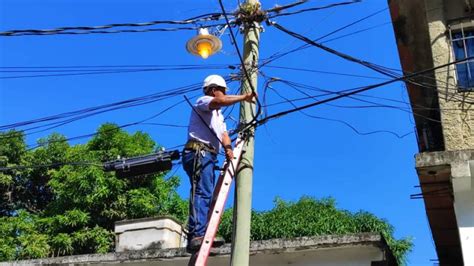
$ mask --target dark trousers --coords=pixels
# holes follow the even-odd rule
[[[215,183],[215,166],[217,159],[215,154],[203,150],[199,151],[189,150],[185,150],[182,157],[183,167],[189,177],[191,185],[191,189],[189,203],[188,236],[188,241],[195,237],[204,236],[208,223],[208,215],[210,206],[212,199]]]

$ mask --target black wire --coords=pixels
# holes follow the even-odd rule
[[[272,12],[273,13],[277,13],[277,14],[283,10],[291,8],[305,3],[309,1],[307,0],[301,0],[299,1],[285,5],[281,6],[277,5],[274,7],[265,11],[268,13]]]
[[[50,74],[18,76],[6,76],[0,77],[0,79],[13,79],[26,78],[49,77],[72,76],[99,75],[107,74],[128,73],[148,72],[165,71],[170,71],[193,70],[198,70],[219,69],[223,69],[228,68],[228,66],[224,67],[214,67],[186,67],[166,68],[168,69],[161,68],[139,69],[131,69],[109,70],[103,70],[99,69],[95,70],[85,70],[86,72],[75,73],[57,74]],[[17,72],[21,73],[30,72],[66,72],[83,71],[81,70],[51,70],[19,71],[11,70],[4,71],[0,71],[0,73],[8,73],[12,72],[17,73]]]
[[[348,5],[361,2],[361,0],[352,0],[354,1],[347,2],[343,2],[330,4],[325,6],[309,8],[304,9],[291,12],[283,13],[278,13],[274,15],[269,16],[269,18],[273,18],[277,17],[286,16],[303,13],[305,12],[312,11],[316,11],[330,8],[338,6]]]
[[[359,96],[357,97],[353,96],[349,96],[351,99],[362,102],[372,104],[368,106],[347,106],[343,105],[327,104],[327,105],[340,108],[358,109],[367,108],[386,108],[398,110],[411,114],[415,116],[438,123],[442,121],[428,117],[419,113],[419,110],[441,110],[438,108],[429,108],[418,105],[411,106],[406,102],[387,98],[368,95],[359,94]],[[307,87],[309,85],[298,84],[294,82],[278,79],[277,81],[281,82],[297,90],[308,97],[292,99],[267,105],[264,105],[264,108],[289,102],[293,103],[297,101],[313,99],[318,100],[317,97],[324,96],[328,94],[340,94],[342,91],[334,92],[317,88],[317,91],[329,92],[322,95],[310,95],[296,88],[299,87],[305,89],[315,90]],[[369,101],[358,98],[358,97],[362,97],[377,99],[400,103],[401,103],[410,107],[405,108],[400,106],[396,106],[383,104],[376,102]],[[443,109],[443,112],[449,111],[451,110],[458,111],[463,109]]]
[[[254,125],[248,125],[248,127],[254,127],[262,125],[273,119],[295,112],[303,110],[311,107],[329,102],[363,92],[387,85],[395,82],[404,80],[428,73],[435,70],[446,67],[450,65],[460,63],[474,59],[474,57],[469,57],[464,59],[442,65],[432,68],[424,70],[401,77],[395,78],[391,80],[376,84],[371,85],[349,92],[340,94],[340,95],[319,101],[309,104],[284,111],[273,114],[257,121],[256,121]],[[248,128],[241,128],[240,131],[242,132],[248,130]],[[181,145],[176,147],[183,146]]]
[[[161,115],[175,107],[184,102],[184,100],[182,100],[178,102],[173,104],[157,113],[147,118],[141,120],[126,124],[120,125],[115,128],[107,130],[104,132],[109,132],[129,127],[143,124],[146,125],[146,124],[159,125],[158,123],[144,123],[151,120]],[[35,146],[29,148],[27,151],[35,149],[39,147],[45,146],[53,143],[70,141],[89,137],[94,136],[99,134],[99,132],[94,132],[96,133],[91,133],[83,135],[73,137],[60,140],[56,140],[48,141],[41,143]],[[163,125],[170,126],[172,125],[166,124],[160,124]]]
[[[129,99],[111,103],[77,110],[58,114],[56,115],[50,116],[9,124],[4,125],[0,125],[0,130],[4,130],[21,127],[28,125],[44,122],[75,116],[85,114],[96,111],[101,110],[116,110],[113,108],[117,107],[126,108],[132,105],[137,104],[137,105],[146,104],[159,100],[165,97],[177,96],[187,92],[195,91],[200,89],[200,84],[196,83],[189,85],[172,89],[165,91],[134,98]]]
[[[359,59],[341,52],[340,52],[316,42],[313,41],[308,38],[296,33],[289,30],[276,23],[272,23],[276,28],[290,35],[291,36],[301,40],[311,45],[319,48],[337,56],[349,61],[359,64],[375,71],[382,74],[390,77],[395,78],[401,76],[389,68]],[[411,78],[404,80],[407,82],[411,83],[415,85],[422,85],[421,83],[413,81]]]
[[[124,65],[100,66],[102,65],[94,66],[36,66],[28,67],[24,66],[4,67],[0,66],[0,73],[34,73],[67,72],[101,71],[111,71],[122,70],[126,71],[137,70],[148,70],[165,71],[180,70],[221,69],[225,69],[229,68],[233,69],[236,67],[230,64],[211,64],[209,65]]]
[[[61,162],[48,164],[36,165],[27,166],[25,165],[6,167],[0,167],[0,172],[4,172],[14,170],[33,169],[37,168],[52,167],[68,165],[81,166],[90,166],[103,167],[103,165],[95,162],[85,161],[83,162]]]
[[[389,8],[384,8],[366,16],[341,27],[315,39],[314,41],[319,41],[334,34],[343,30],[359,23],[370,18],[383,12],[387,10]],[[297,51],[299,51],[307,48],[311,46],[309,44],[305,44],[295,48],[283,53],[278,53],[271,56],[264,60],[262,65],[268,64],[269,63],[282,57]]]
[[[190,18],[183,20],[169,20],[155,21],[140,23],[118,23],[99,26],[74,26],[62,27],[54,29],[49,29],[41,30],[35,29],[15,30],[11,30],[0,32],[0,36],[9,37],[14,36],[18,36],[27,34],[32,35],[57,34],[61,34],[61,32],[73,30],[85,31],[89,31],[109,29],[119,27],[144,27],[162,24],[180,25],[189,24],[195,24],[207,21],[220,19],[221,15],[220,13],[209,13]]]
[[[392,135],[400,139],[401,139],[413,133],[413,131],[410,132],[405,134],[401,135],[395,132],[387,130],[379,130],[366,132],[362,132],[357,129],[357,128],[346,121],[339,119],[330,118],[312,115],[300,110],[299,112],[308,117],[321,120],[331,121],[340,123],[348,127],[354,131],[357,134],[362,136],[375,134],[382,133],[387,133]],[[277,95],[283,99],[284,99],[294,107],[297,108],[297,106],[288,99],[282,95],[277,91],[274,89],[270,87],[270,89],[274,91]]]
[[[0,32],[0,37],[6,37],[29,36],[41,36],[64,35],[77,35],[100,34],[107,34],[130,33],[136,33],[159,32],[171,32],[185,30],[196,30],[200,27],[177,27],[175,28],[156,28],[136,30],[127,29],[117,30],[106,30],[108,31],[100,30],[76,31],[71,31],[49,32],[32,32],[18,33],[7,35],[3,35]],[[214,24],[206,26],[210,27],[215,27],[225,25],[223,24]]]
[[[315,102],[295,108],[276,113],[259,120],[252,126],[259,126],[266,123],[271,120],[288,114],[302,110],[336,100],[367,91],[387,85],[396,82],[405,80],[421,75],[431,72],[438,69],[446,67],[451,65],[460,63],[468,61],[474,59],[474,57],[469,57],[464,59],[452,62],[414,73],[400,77],[392,79],[388,81],[383,82],[367,86],[361,88],[356,90],[338,95],[330,98]],[[241,131],[248,129],[246,128],[242,128]]]
[[[324,71],[311,69],[301,68],[290,67],[280,66],[269,65],[265,65],[264,67],[269,68],[281,69],[298,71],[316,73],[344,76],[353,77],[363,78],[374,79],[387,80],[387,78],[378,77],[372,76],[358,75],[346,73],[336,72]]]
[[[359,30],[346,34],[342,35],[326,40],[325,40],[320,43],[326,43],[341,39],[347,37],[364,32],[380,27],[387,25],[391,25],[393,23],[391,22],[386,22],[373,26],[369,27]]]
[[[343,106],[331,104],[327,104],[327,105],[335,107],[344,108],[387,108],[394,109],[410,113],[416,116],[421,117],[426,119],[437,123],[441,123],[441,121],[425,116],[422,115],[416,112],[408,110],[405,108],[399,106],[387,105],[382,104],[375,102],[362,99],[358,98],[354,96],[349,96],[349,98],[358,101],[371,104],[373,105],[369,106]],[[296,85],[292,84],[292,82],[286,82],[282,81],[291,87],[310,98],[312,98],[318,100],[313,96],[309,95],[302,91],[298,89]],[[374,98],[383,99],[385,98],[366,95],[359,95],[359,97],[367,97]],[[325,91],[327,90],[323,90],[321,91]],[[335,94],[339,94],[341,93],[337,93]],[[288,100],[292,102],[294,101]]]
[[[239,58],[241,65],[242,70],[252,91],[253,94],[256,95],[256,90],[253,85],[248,72],[245,65],[242,55],[236,41],[236,39],[228,18],[223,5],[222,0],[219,0],[219,4],[223,15],[224,15],[225,20],[229,29],[232,40],[232,42],[235,48]],[[261,104],[257,96],[256,99],[257,107],[257,111],[253,118],[250,122],[245,121],[245,123],[252,124],[256,121],[260,112],[261,108]]]

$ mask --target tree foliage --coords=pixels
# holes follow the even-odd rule
[[[369,232],[377,232],[383,235],[399,263],[403,264],[409,251],[411,251],[413,245],[410,238],[394,239],[394,228],[385,220],[378,218],[374,215],[365,211],[361,211],[354,213],[344,210],[337,209],[335,200],[331,198],[327,198],[319,200],[309,197],[302,197],[298,202],[286,202],[281,199],[276,198],[274,208],[268,211],[253,211],[251,223],[251,240],[262,240],[276,238],[290,238],[306,236],[349,234]],[[231,241],[232,235],[232,210],[227,210],[223,216],[219,232],[227,241]]]
[[[0,174],[0,194],[1,198],[0,209],[0,261],[86,253],[107,252],[113,249],[113,228],[115,221],[120,220],[171,214],[183,222],[187,216],[187,203],[175,192],[179,184],[179,178],[175,176],[165,179],[165,173],[123,179],[117,178],[113,172],[106,172],[90,163],[98,164],[107,160],[114,159],[118,156],[127,157],[151,153],[158,146],[147,134],[140,132],[129,134],[113,124],[105,124],[99,128],[97,135],[86,144],[68,145],[63,135],[53,134],[44,139],[39,140],[41,147],[30,151],[26,150],[25,138],[20,132],[12,131],[0,133],[0,166],[48,166],[13,170]],[[88,162],[89,164],[78,164],[63,165],[62,162]]]

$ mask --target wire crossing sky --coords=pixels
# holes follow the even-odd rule
[[[386,2],[377,0],[353,1],[303,1],[293,6],[293,1],[262,1],[262,8],[269,11],[269,19],[303,38],[297,38],[264,23],[261,35],[260,64],[256,70],[260,75],[257,89],[262,107],[258,122],[275,115],[271,123],[261,123],[256,138],[253,207],[258,210],[269,209],[275,196],[294,201],[301,196],[334,197],[342,208],[354,211],[366,210],[386,219],[395,226],[397,236],[414,236],[415,249],[409,257],[409,265],[433,265],[429,260],[436,258],[422,202],[410,199],[410,195],[418,192],[413,156],[417,151],[413,119],[421,107],[409,106],[404,83],[391,82],[374,90],[338,98],[330,102],[323,101],[363,88],[414,74],[401,72],[391,21]],[[239,81],[245,78],[235,45],[242,49],[242,37],[234,16],[238,1],[222,1],[236,39],[234,43],[218,1],[165,0],[161,1],[142,0],[64,1],[5,0],[0,2],[0,130],[24,129],[30,149],[41,147],[36,141],[54,132],[62,133],[71,144],[85,143],[102,123],[111,122],[130,132],[140,130],[148,133],[161,145],[168,148],[179,147],[186,141],[186,128],[191,110],[184,102],[183,94],[191,98],[201,94],[201,81],[209,74],[219,74],[227,77],[232,93],[239,92]],[[211,31],[220,34],[224,50],[206,60],[187,54],[185,44],[202,25],[213,25]],[[370,69],[313,46],[308,41],[316,42],[335,51],[370,64]],[[229,128],[237,128],[238,107],[224,110]],[[431,79],[409,79],[429,89],[434,89]],[[178,193],[187,198],[189,187],[184,177]],[[298,107],[319,103],[313,107],[297,111]],[[176,174],[186,177],[180,168]],[[294,109],[286,116],[279,115]]]

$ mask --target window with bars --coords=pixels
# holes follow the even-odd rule
[[[458,61],[467,58],[474,56],[474,28],[472,27],[467,28],[463,27],[463,23],[454,27],[450,28],[450,37],[454,55],[454,60]],[[456,64],[455,67],[457,78],[457,83],[459,91],[474,91],[474,59],[460,63]]]

